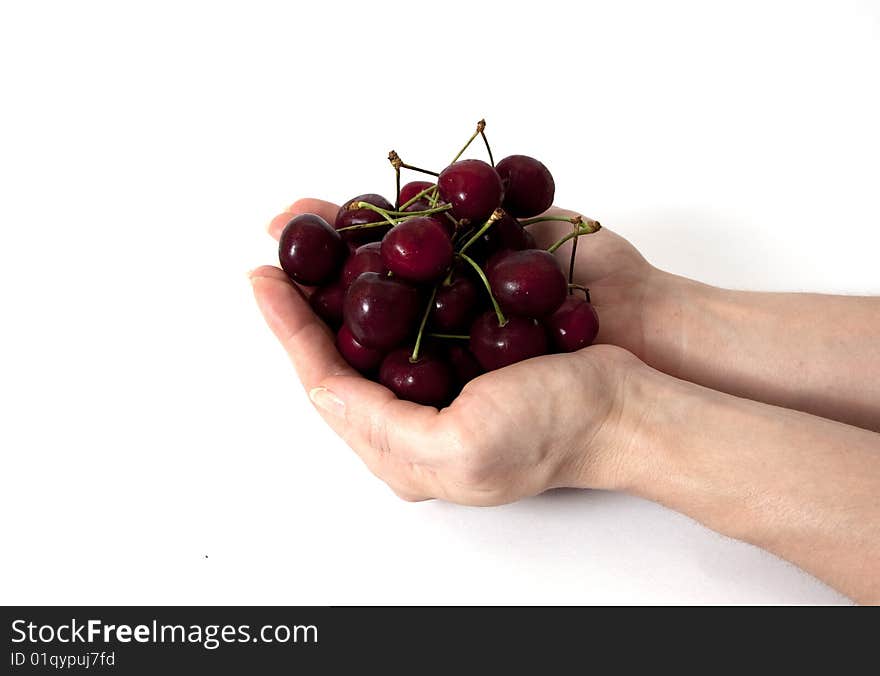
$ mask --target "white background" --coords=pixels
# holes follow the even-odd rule
[[[719,285],[746,288],[880,293],[877,257],[880,246],[880,7],[877,2],[542,2],[533,3],[4,2],[0,11],[0,281],[2,289],[0,475],[0,602],[33,603],[846,603],[839,595],[771,555],[728,540],[656,505],[619,495],[564,490],[498,509],[469,509],[441,503],[409,504],[398,501],[320,421],[255,309],[245,272],[277,255],[263,228],[270,217],[300,195],[342,200],[362,191],[392,192],[394,176],[384,157],[392,146],[411,162],[438,167],[456,151],[482,115],[497,156],[518,152],[539,156],[556,175],[558,204],[586,212],[627,237],[660,267]]]

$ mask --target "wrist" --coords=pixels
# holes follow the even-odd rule
[[[597,345],[586,350],[586,354],[597,357],[596,364],[600,367],[597,380],[592,386],[608,394],[601,418],[591,430],[586,430],[570,486],[578,488],[625,491],[637,493],[640,487],[650,482],[650,475],[656,462],[650,442],[652,419],[665,404],[674,383],[680,382],[655,370],[624,349],[608,345]]]
[[[682,377],[694,349],[700,349],[700,318],[716,301],[716,296],[722,291],[714,287],[652,267],[645,280],[640,312],[642,348],[637,354],[648,365],[664,373]]]

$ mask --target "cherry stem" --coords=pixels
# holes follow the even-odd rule
[[[496,209],[482,227],[472,236],[466,242],[459,251],[460,254],[465,251],[487,231],[489,227],[504,216],[504,212],[500,209]]]
[[[576,226],[573,232],[569,233],[556,242],[546,250],[550,253],[554,253],[563,244],[569,240],[584,235],[595,233],[601,229],[601,223],[588,219],[584,220],[581,216],[581,221],[575,224]]]
[[[467,149],[478,135],[482,134],[485,127],[485,120],[480,120],[477,124],[476,129],[474,132],[462,148],[453,159],[450,163],[451,164],[455,163],[462,155]]]
[[[411,198],[405,203],[398,207],[397,211],[403,211],[409,206],[417,201],[423,197],[427,197],[427,194],[432,191],[437,186],[432,185],[418,193]],[[399,191],[398,193],[398,200],[399,198]]]
[[[490,161],[491,167],[495,167],[493,155],[488,141],[484,131],[481,130],[480,133],[484,142]]]
[[[484,285],[488,293],[499,322],[499,326],[502,327],[507,324],[507,320],[493,295],[488,279],[486,277],[484,272],[474,260],[461,252],[458,252],[458,257],[465,261],[473,268],[480,278]]]
[[[579,237],[574,237],[571,250],[570,259],[568,280],[570,286],[574,282],[574,274],[577,248]],[[573,294],[573,289],[569,286],[569,294]]]
[[[410,363],[414,363],[418,361],[419,352],[423,335],[427,320],[433,306],[437,290],[437,285],[435,285],[432,292],[424,313],[422,317],[418,332],[412,353],[409,359]]]
[[[388,212],[367,202],[357,202],[351,204],[350,209],[357,209],[366,208],[382,215],[385,220],[378,222],[360,224],[339,228],[337,232],[342,232],[351,230],[384,226],[389,224],[394,226],[412,217],[432,215],[445,212],[453,207],[447,204],[436,208],[422,211],[408,212],[392,211]]]
[[[568,285],[570,293],[576,289],[582,291],[584,294],[587,302],[591,302],[590,292],[588,288],[582,285],[569,283]]]
[[[452,339],[469,340],[471,336],[467,335],[448,334],[438,333],[427,333],[426,335],[433,338],[444,339]]]
[[[392,165],[397,169],[403,168],[422,173],[431,175],[435,177],[439,177],[439,173],[404,163],[396,152],[393,150],[389,152],[388,158]]]
[[[583,217],[579,215],[567,218],[554,215],[549,215],[545,216],[541,216],[522,220],[519,220],[520,225],[525,227],[534,224],[542,222],[568,222],[573,224],[577,224],[583,220]]]
[[[395,166],[396,182],[396,192],[395,205],[399,205],[400,194],[401,186],[401,175],[400,168]]]

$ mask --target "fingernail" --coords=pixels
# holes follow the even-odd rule
[[[309,393],[309,397],[315,405],[326,412],[339,416],[343,416],[345,409],[345,403],[325,387],[315,387]]]

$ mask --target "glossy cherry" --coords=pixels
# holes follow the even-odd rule
[[[315,289],[309,298],[310,305],[315,313],[332,328],[336,329],[342,324],[343,314],[343,307],[346,287],[338,280],[331,284]]]
[[[403,185],[400,190],[398,206],[403,205],[418,194],[435,184],[428,181],[412,181]]]
[[[405,347],[393,351],[387,355],[380,366],[379,381],[402,399],[429,406],[442,407],[448,403],[452,395],[454,383],[452,370],[448,364],[431,351],[423,351],[415,362],[410,361],[411,348]]]
[[[546,251],[535,249],[508,252],[487,266],[487,276],[495,298],[505,313],[530,317],[543,317],[555,311],[565,299],[568,288],[567,281],[555,257]]]
[[[489,311],[479,316],[471,326],[469,348],[481,366],[488,371],[498,369],[511,364],[548,353],[548,344],[544,327],[534,319],[514,316],[510,317],[504,326],[500,326],[495,312]]]
[[[415,332],[420,313],[420,296],[416,288],[396,278],[389,278],[374,272],[365,272],[353,281],[349,287],[344,300],[343,316],[344,322],[358,341],[366,347],[386,351],[394,348]]]
[[[367,202],[386,211],[390,211],[394,209],[393,205],[385,198],[377,194],[363,194],[346,201],[338,210],[334,225],[337,230],[349,226],[380,222],[384,220],[382,215],[372,210],[365,208],[350,210],[350,204],[357,202]],[[385,233],[389,230],[391,226],[379,226],[375,227],[355,229],[341,233],[344,239],[359,245],[364,243],[381,240]]]
[[[454,333],[458,331],[466,331],[473,319],[478,309],[479,290],[474,282],[470,278],[456,273],[449,285],[441,284],[437,287],[432,309],[429,315],[428,323],[431,329],[440,333]]]
[[[374,373],[381,363],[385,355],[385,351],[364,347],[354,336],[348,326],[343,324],[336,335],[336,347],[348,364],[363,374],[369,374]]]
[[[304,285],[315,286],[328,283],[337,276],[348,253],[348,249],[339,234],[320,216],[313,214],[302,214],[292,219],[285,227],[279,239],[279,259],[281,267],[295,281]]]
[[[572,352],[592,344],[598,332],[599,326],[598,316],[593,305],[580,297],[569,295],[558,309],[552,314],[545,321],[551,341],[556,350],[562,352]]]
[[[386,234],[381,243],[381,256],[386,268],[402,279],[414,282],[428,282],[438,279],[448,270],[453,258],[453,249],[451,241],[444,227],[436,218],[423,216],[410,218],[396,226]]]
[[[513,155],[503,159],[496,165],[496,169],[503,182],[504,190],[503,208],[516,218],[525,218],[538,215],[552,206],[555,193],[555,181],[545,165],[532,157],[521,155]]]
[[[341,280],[343,285],[346,290],[354,280],[364,272],[374,272],[382,274],[387,271],[381,257],[380,246],[380,242],[371,242],[358,247],[355,251],[345,262],[343,266]]]
[[[451,204],[454,215],[459,219],[467,219],[473,224],[481,224],[486,221],[496,208],[501,205],[503,190],[501,179],[495,169],[481,160],[469,159],[455,162],[442,171],[438,179],[439,193],[442,200]]]

